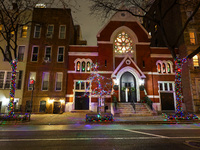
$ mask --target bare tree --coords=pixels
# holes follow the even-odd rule
[[[71,6],[75,8],[76,2],[75,0],[71,5],[71,0],[0,0],[0,51],[1,51],[5,61],[7,61],[10,63],[12,70],[12,76],[10,88],[10,95],[9,112],[9,116],[13,116],[14,106],[14,100],[15,92],[16,86],[15,88],[16,78],[16,72],[18,61],[18,42],[20,36],[21,38],[21,30],[30,23],[31,23],[31,13],[34,7],[38,4],[41,4],[37,7],[47,7],[58,6],[66,8]],[[6,48],[2,46],[2,42],[6,43]]]
[[[192,59],[196,54],[200,52],[200,47],[199,47],[194,51],[188,55],[184,57],[179,56],[179,58],[176,54],[176,49],[188,25],[199,9],[200,7],[200,0],[146,0],[89,0],[93,3],[90,9],[91,10],[91,14],[100,15],[101,15],[101,17],[107,18],[111,16],[114,12],[121,12],[123,11],[128,12],[132,15],[137,17],[141,17],[150,21],[157,25],[162,34],[162,38],[165,44],[168,48],[174,60],[176,66],[175,67],[175,80],[176,100],[176,113],[179,114],[183,114],[182,105],[182,85],[181,80],[182,70],[182,66],[188,62],[188,60]],[[177,5],[192,8],[192,12],[188,18],[182,25],[181,29],[177,29],[178,31],[178,35],[173,42],[170,42],[170,38],[167,34],[165,24],[164,24],[166,16],[171,12],[172,12],[173,8],[177,6]],[[157,17],[156,18],[154,13],[149,13],[149,12],[152,8],[152,7],[156,8]],[[162,2],[165,2],[168,1],[168,5],[167,6]]]

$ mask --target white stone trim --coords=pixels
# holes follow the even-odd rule
[[[150,45],[152,43],[148,42],[140,42],[135,45]]]
[[[146,95],[150,98],[160,98],[160,96],[158,95]]]
[[[103,74],[112,74],[114,72],[112,71],[99,71],[96,73]]]
[[[139,85],[141,77],[139,74],[134,68],[128,66],[123,68],[122,68],[118,73],[116,77],[116,80],[118,80],[118,82],[114,82],[117,84],[115,85],[119,85],[119,90],[120,88],[121,89],[120,85],[120,81],[119,81],[121,77],[125,72],[130,72],[135,78],[136,82],[137,96],[137,101],[140,101],[140,91],[139,86],[141,85]],[[118,96],[119,100],[120,101],[121,101],[120,92],[120,90],[119,91],[119,98]]]
[[[174,77],[175,73],[170,73],[166,74],[168,73],[164,73],[152,72],[144,72],[142,73],[147,74],[160,75],[173,75]]]
[[[121,62],[118,66],[114,71],[111,77],[117,77],[115,75],[117,72],[121,67],[124,63],[127,58],[129,58],[131,61],[135,66],[138,70],[138,71],[135,70],[134,68],[130,67],[129,68],[129,69],[134,70],[136,71],[134,72],[136,72],[139,74],[137,75],[141,77],[139,78],[146,78],[146,77],[140,69],[132,59],[129,55],[126,55],[126,56]],[[141,76],[139,75],[140,72]],[[139,70],[139,73],[138,72]]]
[[[162,110],[161,95],[160,93],[173,93],[174,101],[174,109],[176,112],[176,99],[175,88],[175,84],[174,86],[175,82],[173,81],[158,81],[158,90],[159,96],[160,98],[159,99],[161,112]],[[169,91],[169,87],[169,83],[172,83],[173,91]],[[162,83],[163,89],[161,92],[159,88],[159,83]],[[164,83],[167,83],[168,84],[167,87],[168,85],[168,90],[165,90]]]
[[[103,98],[111,98],[111,95],[105,95],[103,96],[101,97]],[[96,98],[100,97],[100,95],[91,95],[91,97]]]
[[[113,44],[113,42],[109,41],[97,41],[98,44]]]
[[[66,97],[73,97],[75,95],[71,94],[66,94]]]
[[[97,48],[99,46],[95,46],[83,45],[69,45],[69,47],[92,47]]]
[[[89,74],[93,73],[93,71],[89,72],[77,72],[73,70],[69,70],[68,72],[67,70],[67,73],[71,73],[80,74]],[[114,72],[112,71],[99,71],[96,73],[103,74],[112,74]]]
[[[86,72],[90,73],[91,71],[92,60],[90,59],[81,58],[83,59],[79,58],[78,58],[74,61],[75,65],[75,72],[79,72],[86,73]],[[77,64],[78,60],[80,63],[80,71],[77,71]],[[91,70],[87,71],[86,66],[87,68],[87,62],[90,62],[90,69]],[[85,71],[82,71],[82,62],[85,62]]]
[[[68,52],[68,55],[71,56],[98,56],[98,52]]]
[[[166,47],[149,47],[152,49],[164,49],[168,50],[168,48]],[[176,47],[175,49],[177,49]]]
[[[150,57],[153,58],[173,58],[171,54],[150,54]]]
[[[91,81],[89,80],[74,80],[73,96],[73,105],[72,110],[75,110],[75,92],[87,92],[89,93],[89,110],[91,110],[91,86],[92,88]],[[76,90],[76,83],[77,81],[88,82],[90,82],[90,90],[88,90],[86,91],[86,86],[85,84],[85,89],[83,90]]]

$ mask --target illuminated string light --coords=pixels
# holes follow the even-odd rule
[[[172,115],[167,115],[167,117],[170,121],[170,119],[176,120],[180,120],[184,119],[185,120],[197,119],[199,118],[195,115],[191,113],[184,114],[183,112],[182,105],[182,82],[181,78],[182,72],[182,68],[183,64],[187,63],[188,62],[188,58],[186,57],[182,59],[176,59],[175,62],[175,84],[176,100],[176,113],[175,115],[171,114]]]
[[[11,117],[14,115],[14,99],[15,95],[16,83],[16,76],[17,64],[18,60],[16,59],[12,60],[14,61],[9,62],[11,66],[12,72],[11,80],[10,89],[10,96],[9,109],[8,116]]]

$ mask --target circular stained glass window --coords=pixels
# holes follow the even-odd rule
[[[128,35],[127,33],[123,32],[119,34],[115,40],[114,47],[114,48],[115,53],[126,53],[130,52],[133,53],[133,43],[131,39]]]

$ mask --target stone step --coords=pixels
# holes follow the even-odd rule
[[[133,116],[151,116],[153,115],[151,111],[147,108],[146,104],[140,103],[135,103],[135,111],[131,103],[120,103],[119,102],[117,111],[115,115],[118,116],[124,117]]]

